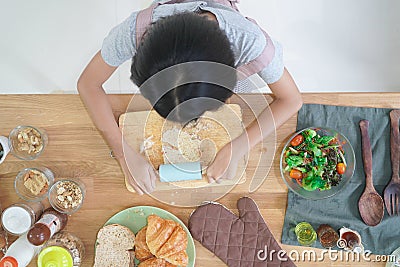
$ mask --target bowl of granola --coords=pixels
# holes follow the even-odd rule
[[[40,155],[44,150],[47,144],[48,140],[47,134],[43,130],[36,128],[32,126],[18,126],[13,129],[9,135],[9,146],[12,154],[16,157],[23,160],[33,160],[40,156]]]
[[[27,168],[22,170],[17,174],[14,185],[17,195],[23,200],[32,202],[36,201],[40,201],[47,197],[49,193],[50,188],[54,182],[54,175],[50,169],[43,167],[38,167],[36,168]]]
[[[75,178],[69,179],[62,179],[54,183],[50,189],[49,196],[49,201],[52,207],[59,212],[68,214],[72,214],[79,210],[83,203],[84,198],[86,193],[84,184],[80,180]]]

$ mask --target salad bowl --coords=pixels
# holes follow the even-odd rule
[[[321,127],[310,127],[295,133],[287,142],[281,154],[280,163],[281,176],[288,187],[292,191],[303,198],[315,200],[331,197],[341,191],[348,183],[353,175],[355,167],[355,157],[353,149],[350,143],[346,137],[335,130]]]

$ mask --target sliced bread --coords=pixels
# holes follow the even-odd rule
[[[94,267],[127,267],[134,266],[134,251],[133,251],[135,240],[135,235],[131,230],[124,226],[116,224],[113,224],[102,227],[98,232],[97,237],[95,259]]]

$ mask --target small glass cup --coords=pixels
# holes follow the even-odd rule
[[[8,142],[8,138],[4,136],[0,136],[0,165],[4,161],[7,155],[10,151],[9,145]]]
[[[5,231],[12,235],[21,235],[28,231],[33,225],[40,217],[42,213],[44,208],[41,202],[31,202],[29,203],[16,203],[10,206],[4,210],[1,216],[1,222]]]
[[[309,223],[305,222],[300,222],[302,223],[298,223],[295,228],[295,233],[297,237],[298,243],[304,246],[308,246],[313,244],[316,241],[317,237],[316,231],[313,228]]]
[[[50,169],[43,167],[37,167],[35,168],[27,168],[20,171],[16,177],[14,185],[17,195],[22,199],[26,201],[31,202],[40,201],[44,199],[48,196],[49,190],[54,182],[54,175]],[[43,174],[46,178],[48,182],[47,185],[43,187],[39,193],[33,192],[33,190],[29,189],[29,185],[26,179],[27,175],[32,172],[38,172]]]
[[[85,186],[81,180],[74,178],[69,179],[63,179],[58,181],[54,183],[50,189],[49,196],[48,196],[50,204],[54,209],[62,213],[70,215],[74,213],[80,209],[83,203],[86,191]]]
[[[9,135],[9,146],[12,154],[16,157],[23,160],[33,160],[39,157],[42,153],[47,145],[48,141],[48,137],[45,131],[41,129],[30,126],[18,126],[12,130]],[[34,133],[39,135],[38,140],[33,137],[29,138],[28,144],[25,139],[21,136],[25,131],[30,131]],[[26,148],[26,144],[29,148],[29,144],[36,148],[32,150]],[[24,146],[19,145],[24,142]]]

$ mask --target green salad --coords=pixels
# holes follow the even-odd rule
[[[341,143],[337,136],[322,135],[323,130],[315,129],[306,129],[291,140],[289,145],[284,154],[284,161],[286,164],[284,171],[289,172],[289,176],[293,179],[303,188],[308,191],[321,190],[329,190],[333,186],[338,185],[342,178],[347,166],[344,155]]]

